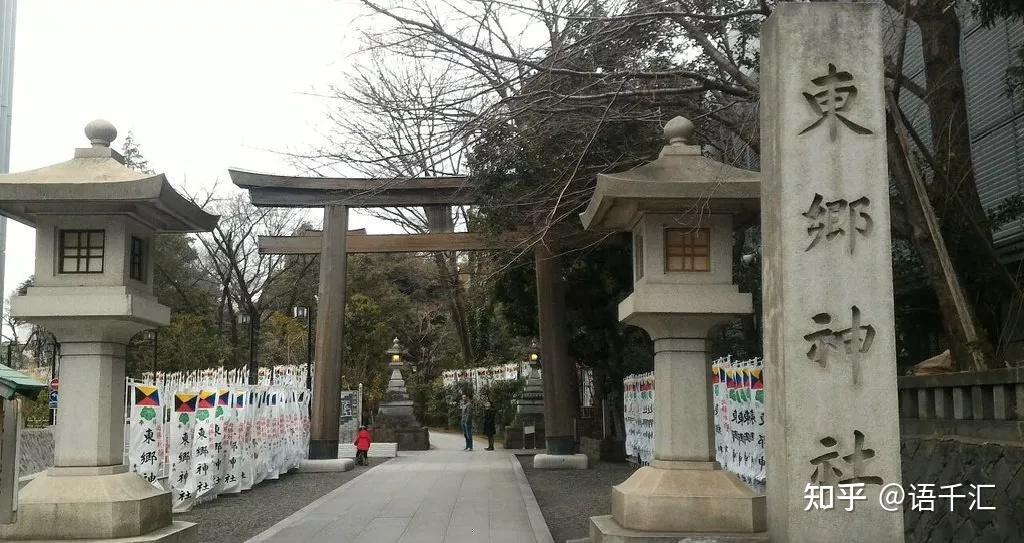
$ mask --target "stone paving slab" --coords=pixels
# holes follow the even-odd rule
[[[530,488],[514,455],[505,450],[462,452],[464,442],[461,436],[433,432],[430,437],[435,448],[429,451],[400,452],[398,457],[365,473],[250,540],[251,543],[264,542],[321,541],[364,543],[552,543],[551,538]]]

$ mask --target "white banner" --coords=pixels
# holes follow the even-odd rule
[[[763,379],[763,361],[759,358],[743,361],[733,361],[730,356],[713,361],[711,368],[716,459],[724,469],[734,473],[756,491],[763,492],[766,473],[764,431],[764,415],[765,395]],[[653,457],[654,429],[654,394],[655,386],[653,373],[627,376],[624,380],[624,399],[626,434],[626,454],[645,466]]]
[[[172,494],[173,512],[186,512],[195,504],[196,479],[193,473],[192,455],[193,451],[193,430],[195,426],[195,415],[198,393],[188,392],[182,392],[174,394],[174,409],[172,413],[172,419],[169,423],[170,429],[169,460],[171,464],[168,481],[168,489]]]
[[[654,410],[655,388],[654,372],[627,376],[624,380],[624,401],[625,415],[624,419],[626,435],[625,441],[626,455],[641,465],[648,465],[654,457]]]
[[[158,480],[162,475],[163,463],[162,447],[163,443],[163,418],[164,414],[158,387],[131,383],[129,399],[132,403],[129,420],[130,427],[129,440],[129,465],[131,469],[158,487],[160,487]]]

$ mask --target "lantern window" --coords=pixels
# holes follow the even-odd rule
[[[144,240],[136,236],[132,236],[129,257],[129,274],[130,278],[141,282],[145,282],[145,244]]]
[[[665,272],[710,272],[710,228],[670,228],[665,230]]]
[[[636,280],[643,278],[644,274],[643,234],[638,233],[633,235],[634,243],[634,254],[635,276]]]
[[[103,230],[62,230],[60,234],[61,242],[61,250],[59,264],[59,273],[63,274],[84,273],[103,273],[103,265],[105,234]]]

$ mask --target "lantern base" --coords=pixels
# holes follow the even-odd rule
[[[612,488],[612,516],[621,527],[634,530],[658,532],[757,533],[766,529],[766,510],[765,497],[757,495],[732,473],[718,469],[667,469],[645,466],[636,471],[630,478]]]
[[[53,468],[35,478],[21,490],[17,520],[14,524],[0,526],[0,540],[32,541],[37,540],[163,541],[179,543],[193,543],[198,540],[198,532],[193,523],[172,522],[170,493],[159,489],[135,473],[128,472],[126,465],[95,468]]]

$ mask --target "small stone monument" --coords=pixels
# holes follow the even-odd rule
[[[530,371],[526,379],[524,388],[515,400],[515,413],[512,423],[505,428],[505,439],[504,448],[511,449],[542,448],[544,443],[544,394],[538,343],[532,341],[528,358]],[[533,433],[527,432],[532,429]]]
[[[386,352],[390,356],[389,365],[392,371],[389,383],[385,393],[385,401],[381,403],[374,424],[373,439],[377,442],[397,442],[399,450],[426,450],[430,449],[428,429],[417,421],[413,408],[414,402],[410,399],[401,370],[406,367],[403,357],[405,350],[396,337],[391,348]]]
[[[890,229],[889,184],[886,159],[886,130],[880,5],[872,3],[780,3],[762,32],[761,112],[763,258],[767,484],[770,536],[773,541],[903,541],[903,507],[882,508],[878,498],[885,485],[901,483]],[[836,506],[829,511],[820,509],[824,492],[833,495]],[[839,498],[843,494],[861,496],[851,503]]]
[[[693,140],[694,124],[680,116],[666,123],[664,131],[668,143],[657,160],[622,173],[600,175],[593,195],[581,219],[585,228],[593,230],[631,231],[634,245],[634,292],[618,305],[620,321],[645,329],[654,342],[656,383],[654,461],[612,489],[612,517],[592,517],[591,533],[596,543],[605,540],[676,541],[695,534],[702,541],[717,541],[716,534],[746,541],[762,539],[765,526],[765,501],[731,473],[716,463],[707,338],[711,331],[753,311],[750,294],[740,293],[732,281],[733,229],[756,220],[760,190],[759,175],[706,158]]]
[[[170,495],[129,470],[124,461],[125,364],[126,344],[137,332],[169,324],[170,310],[154,298],[152,246],[157,232],[198,232],[211,230],[218,220],[175,192],[163,174],[142,174],[124,166],[122,157],[109,146],[118,133],[110,123],[100,120],[88,123],[85,132],[93,147],[76,149],[72,160],[30,171],[0,175],[0,213],[36,229],[35,283],[26,294],[12,299],[11,314],[53,332],[60,345],[60,399],[55,430],[55,466],[31,481],[21,492],[17,523],[0,527],[0,540],[48,540],[133,538],[132,541],[196,541],[198,533],[193,523],[172,522]]]

